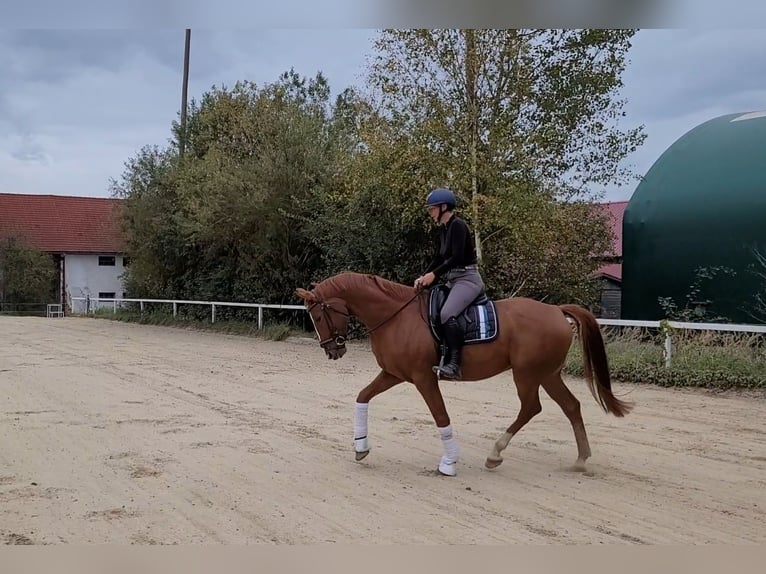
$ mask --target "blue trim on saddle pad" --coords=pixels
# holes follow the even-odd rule
[[[464,344],[479,344],[493,341],[498,336],[498,320],[494,302],[482,292],[468,307],[465,311],[458,316],[458,321],[464,331]],[[430,289],[428,306],[429,312],[429,325],[433,336],[439,344],[443,342],[443,333],[439,317],[439,313],[449,293],[447,285],[437,285]]]

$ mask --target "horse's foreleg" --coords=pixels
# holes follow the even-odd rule
[[[363,459],[368,455],[370,450],[368,436],[368,417],[369,401],[377,395],[402,382],[402,380],[382,370],[374,380],[360,391],[355,402],[354,417],[354,443],[355,457],[358,462]]]
[[[459,459],[459,445],[454,435],[449,416],[435,376],[424,381],[415,383],[416,387],[422,396],[430,411],[437,426],[444,449],[444,454],[441,458],[437,470],[444,476],[455,476],[457,463]]]

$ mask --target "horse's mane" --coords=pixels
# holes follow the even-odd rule
[[[326,279],[316,284],[315,291],[323,298],[341,294],[348,291],[355,291],[360,289],[375,288],[389,296],[399,299],[403,299],[411,297],[414,292],[414,288],[384,278],[377,275],[352,272],[343,272]]]

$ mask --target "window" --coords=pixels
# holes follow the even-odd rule
[[[98,298],[101,299],[114,299],[115,297],[115,292],[99,292]]]
[[[128,256],[124,256],[123,259],[123,265],[124,267],[128,267],[130,264],[130,259]]]
[[[116,260],[115,256],[99,256],[99,266],[115,266],[116,262]]]

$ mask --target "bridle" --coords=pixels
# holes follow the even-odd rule
[[[332,320],[331,311],[345,317],[350,318],[352,315],[333,307],[329,304],[318,298],[307,308],[310,315],[312,309],[318,305],[322,312],[322,316],[330,327],[330,332],[328,338],[320,341],[320,345],[323,349],[333,341],[339,349],[345,346],[346,340],[346,336],[341,333]],[[420,295],[419,291],[390,316],[371,329],[367,329],[364,335],[368,335],[392,319]]]
[[[339,329],[335,325],[329,312],[332,311],[346,317],[350,317],[350,314],[344,312],[334,308],[330,305],[321,300],[317,300],[309,306],[308,309],[309,315],[313,308],[319,305],[322,312],[322,316],[329,326],[330,328],[330,334],[328,338],[320,341],[320,347],[324,348],[329,344],[334,342],[338,348],[345,347],[346,337],[340,333]]]

